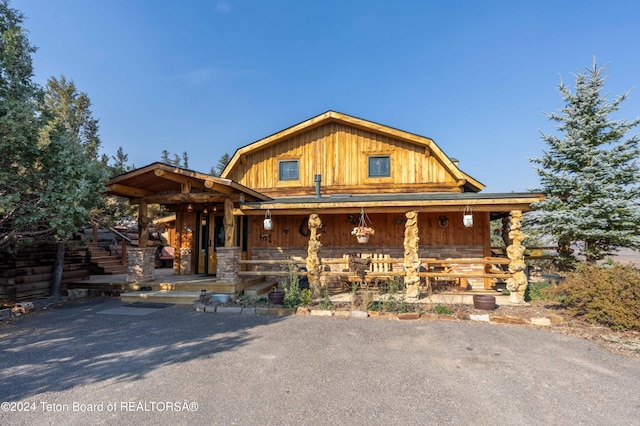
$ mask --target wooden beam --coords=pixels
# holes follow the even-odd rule
[[[140,248],[146,248],[148,240],[149,234],[149,230],[148,207],[147,203],[142,202],[139,204],[138,225],[138,233],[139,231],[138,246]]]
[[[153,195],[131,199],[130,204],[138,204],[141,202],[146,202],[150,204],[161,204],[165,205],[170,204],[199,203],[223,202],[227,198],[239,198],[239,195],[235,197],[227,197],[223,194],[215,192],[200,192],[196,193],[185,193],[173,194]]]
[[[107,192],[113,195],[129,197],[135,197],[139,198],[153,194],[153,192],[138,188],[126,186],[121,184],[112,184],[107,186]]]

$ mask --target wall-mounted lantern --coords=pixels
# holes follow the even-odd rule
[[[193,206],[192,204],[188,204],[187,207],[187,213],[192,213],[193,211]]]
[[[473,227],[473,217],[471,208],[467,205],[463,211],[463,223],[465,227],[470,228],[468,227]]]
[[[265,214],[265,218],[263,222],[264,230],[266,230],[268,231],[273,229],[273,222],[272,222],[270,210],[267,210]]]

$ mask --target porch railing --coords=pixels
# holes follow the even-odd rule
[[[477,259],[461,258],[438,259],[430,258],[420,258],[421,270],[418,275],[425,278],[450,278],[454,279],[463,278],[510,278],[511,274],[505,271],[486,267],[493,265],[509,265],[510,259],[495,257],[486,257]],[[300,266],[306,266],[306,259],[289,260],[285,259],[272,259],[270,260],[240,260],[239,263],[250,268],[258,266],[263,268],[256,270],[245,270],[237,272],[239,276],[288,276],[290,272],[284,269],[291,261]],[[387,271],[367,271],[366,276],[371,278],[404,276],[405,272],[403,267],[404,259],[395,258],[377,259],[372,260],[376,263],[388,263],[397,267]],[[446,272],[444,269],[453,265],[481,265],[484,272]],[[348,270],[344,271],[329,270],[321,272],[321,276],[340,277],[349,276],[356,273]],[[344,265],[349,262],[344,258],[325,258],[321,260],[322,265]],[[298,271],[298,276],[307,276],[307,271]],[[443,268],[442,271],[435,271],[436,268]]]

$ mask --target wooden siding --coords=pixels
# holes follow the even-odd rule
[[[314,175],[318,174],[322,175],[322,194],[343,193],[399,192],[460,191],[460,185],[436,157],[432,156],[428,147],[336,122],[331,122],[249,153],[245,161],[238,165],[228,177],[246,186],[270,196],[312,195],[315,191]],[[368,162],[366,158],[370,155],[390,155],[390,177],[376,178],[368,178]],[[291,159],[299,160],[299,180],[282,182],[278,181],[278,161]]]
[[[462,213],[432,214],[420,213],[419,218],[419,245],[424,246],[446,246],[455,245],[478,246],[489,246],[489,212],[474,213],[474,227],[465,229],[462,222]],[[355,237],[350,234],[355,225],[349,220],[348,214],[324,215],[320,213],[320,217],[323,223],[324,229],[320,231],[320,240],[324,246],[361,246],[373,250],[378,246],[391,246],[402,247],[404,240],[404,215],[398,214],[369,214],[370,219],[375,230],[375,234],[371,236],[367,244],[359,245]],[[264,231],[263,226],[263,217],[253,216],[246,217],[249,221],[249,247],[267,248],[306,247],[308,243],[308,237],[301,234],[300,230],[308,216],[296,215],[272,215],[273,225],[273,231]],[[448,226],[442,228],[439,224],[440,216],[447,216],[449,220]]]

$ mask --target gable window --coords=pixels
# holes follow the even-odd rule
[[[368,177],[390,177],[390,158],[387,154],[383,156],[368,156]]]
[[[284,181],[299,180],[299,160],[283,160],[279,162],[279,172],[278,176],[280,181]]]

